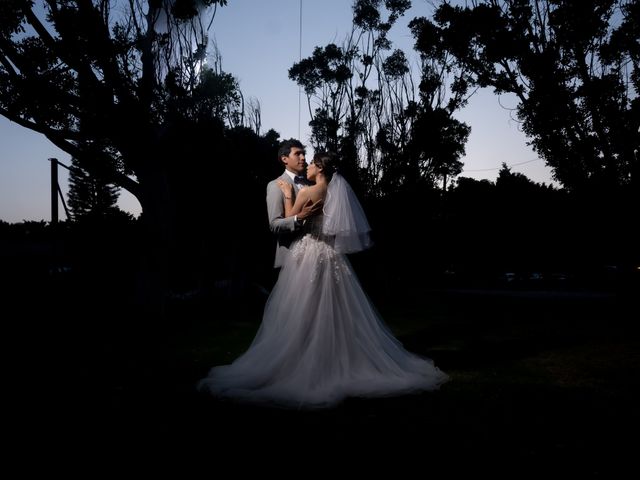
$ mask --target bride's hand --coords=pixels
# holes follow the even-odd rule
[[[282,180],[278,180],[277,184],[286,197],[292,196],[291,195],[293,191],[293,185],[289,183]]]
[[[323,200],[318,200],[314,203],[312,199],[309,199],[305,204],[302,209],[297,215],[298,220],[302,220],[314,216],[320,213],[324,204]]]

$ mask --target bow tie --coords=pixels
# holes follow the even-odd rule
[[[297,184],[302,184],[306,185],[307,181],[305,177],[303,176],[295,176],[294,179],[294,183]]]

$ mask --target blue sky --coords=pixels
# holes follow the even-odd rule
[[[309,134],[306,100],[302,97],[302,112],[298,123],[298,86],[288,78],[287,70],[299,59],[299,38],[300,0],[229,0],[227,7],[219,8],[212,27],[212,34],[222,55],[223,68],[237,77],[245,97],[256,97],[261,103],[263,130],[274,129],[280,133],[282,138],[298,137],[299,125],[301,141],[306,142]],[[0,221],[50,220],[49,163],[47,158],[54,157],[67,164],[71,163],[69,155],[53,146],[45,137],[10,122],[0,116]],[[503,106],[514,107],[514,100],[504,96],[499,99],[490,91],[480,91],[471,100],[469,105],[456,116],[471,125],[472,131],[466,149],[464,176],[494,180],[503,161],[512,166],[513,172],[520,172],[537,182],[551,183],[550,170],[526,144],[526,139]],[[323,46],[330,42],[341,43],[351,27],[351,0],[302,0],[302,57],[309,56],[315,46]],[[425,0],[413,0],[413,6],[391,31],[390,39],[409,55],[412,51],[413,40],[406,25],[415,16],[430,16],[432,2]],[[136,199],[123,190],[119,203],[122,208],[135,214],[141,211]],[[63,192],[67,192],[67,172],[60,168],[60,179]]]

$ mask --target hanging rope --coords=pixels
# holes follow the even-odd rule
[[[302,55],[302,0],[300,0],[299,3],[299,62],[301,61]],[[301,134],[301,87],[299,84],[298,93],[298,140],[300,140]]]

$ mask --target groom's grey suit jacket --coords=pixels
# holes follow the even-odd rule
[[[283,172],[281,176],[271,181],[267,186],[267,191],[266,198],[270,230],[276,235],[276,248],[274,269],[282,266],[289,252],[289,248],[292,242],[300,235],[302,224],[295,221],[293,216],[285,218],[284,203],[284,194],[278,186],[277,181],[282,180],[294,185],[293,192],[293,197],[295,202],[296,187],[289,175]]]

